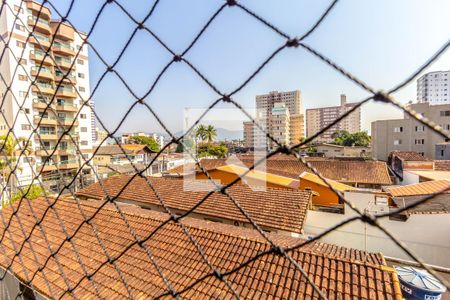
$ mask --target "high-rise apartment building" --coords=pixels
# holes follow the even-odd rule
[[[404,151],[413,151],[418,152],[429,158],[440,158],[436,153],[437,145],[446,142],[444,138],[409,116],[405,112],[403,119],[382,120],[376,121],[371,123],[372,147],[372,154],[374,158],[381,160],[387,160],[389,153],[395,150]],[[450,132],[450,104],[440,105],[431,105],[427,103],[421,103],[409,104],[409,107],[419,113],[438,124],[445,130]]]
[[[4,53],[0,63],[0,71],[3,80],[0,80],[0,90],[2,94],[2,113],[0,117],[0,133],[4,135],[11,126],[15,137],[32,138],[32,156],[27,158],[36,172],[43,170],[43,176],[57,173],[72,174],[80,165],[80,154],[76,149],[75,144],[82,149],[92,149],[93,133],[91,107],[82,103],[90,98],[88,55],[87,45],[82,43],[86,36],[77,32],[69,25],[52,19],[51,9],[33,1],[7,0],[0,17],[0,33],[4,41],[11,39],[7,50],[4,43],[0,43],[0,51]],[[29,175],[19,179],[19,185],[25,185],[31,178],[31,169],[24,172]],[[54,155],[44,164],[47,156],[55,150]],[[62,134],[71,127],[69,134]],[[34,127],[38,132],[32,134]],[[30,165],[25,163],[23,167]]]
[[[450,71],[438,71],[436,72],[432,72],[422,75],[417,81],[417,101],[421,103],[427,102],[432,105],[439,104],[450,104]]]
[[[327,126],[333,123],[340,116],[353,108],[357,103],[347,103],[346,97],[343,93],[340,97],[340,106],[327,107],[307,109],[306,112],[306,135],[309,137],[315,134]],[[360,108],[358,108],[354,111],[342,121],[334,125],[323,134],[316,139],[316,141],[327,142],[331,142],[333,133],[337,131],[344,130],[353,133],[359,132],[361,129],[361,112]]]
[[[254,126],[253,122],[250,121],[242,123],[244,128],[243,131],[244,147],[250,148],[254,146]]]
[[[257,113],[256,120],[262,129],[274,137],[280,142],[284,144],[291,145],[297,143],[304,135],[304,118],[300,90],[284,92],[273,91],[267,94],[256,96],[256,107]],[[250,123],[244,123],[244,138],[246,146],[252,144],[259,148],[272,148],[276,145],[267,139],[264,133],[258,129]],[[253,128],[253,134],[245,133]],[[246,136],[251,137],[252,141],[246,138]]]

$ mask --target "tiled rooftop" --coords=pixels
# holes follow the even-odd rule
[[[149,153],[150,152],[152,151],[145,145],[125,144],[120,145],[122,146],[123,150],[117,145],[108,145],[99,147],[98,152],[94,155],[123,155],[124,153],[129,154],[136,154],[141,151],[146,149]]]
[[[394,197],[417,196],[424,195],[428,195],[440,192],[441,191],[450,188],[450,180],[437,180],[435,181],[430,181],[407,185],[402,186],[388,187],[385,189]]]
[[[71,240],[79,255],[78,261],[71,243],[67,242],[52,208],[40,224],[46,233],[51,249],[56,249],[62,244],[60,251],[52,257],[39,226],[32,232],[29,239],[25,242],[18,223],[13,220],[2,242],[2,251],[0,255],[0,264],[4,267],[11,263],[15,253],[12,241],[17,245],[24,243],[19,259],[15,257],[10,271],[22,281],[36,271],[31,287],[45,296],[60,298],[68,288],[58,266],[58,262],[72,289],[79,282],[72,295],[66,292],[66,298],[90,299],[94,298],[119,299],[131,297],[122,281],[127,282],[133,297],[140,299],[154,298],[168,290],[149,258],[148,254],[132,237],[129,229],[111,203],[107,204],[92,220],[90,225],[84,223]],[[401,292],[396,275],[385,264],[381,255],[323,244],[315,243],[299,249],[288,252],[330,299],[343,298],[374,299],[401,299]],[[318,298],[312,287],[290,261],[275,254],[267,254],[225,277],[242,299],[264,298],[291,299]],[[149,239],[142,243],[151,253],[160,270],[176,291],[180,291],[202,277],[212,273],[180,226],[170,222]],[[211,263],[223,273],[235,269],[245,261],[271,247],[259,237],[250,235],[244,236],[249,229],[241,228],[186,218],[182,222],[204,251]],[[88,216],[92,215],[99,205],[99,201],[81,201],[80,208],[73,200],[59,199],[54,206],[70,236],[83,220],[80,209]],[[144,239],[167,218],[165,214],[124,206],[122,208],[129,225],[140,239]],[[232,294],[224,283],[212,275],[181,294],[182,298],[208,299],[213,298],[232,299]],[[28,235],[36,223],[33,217],[28,204],[23,203],[18,210],[17,216],[21,219],[25,231]],[[48,207],[45,199],[39,198],[29,202],[39,219]],[[117,259],[114,264],[120,269],[122,278],[108,259],[93,232],[94,226],[110,256]],[[10,219],[12,212],[11,207],[2,210],[3,218]],[[88,280],[85,276],[80,260],[89,273],[99,270]],[[117,257],[126,246],[131,246],[122,256]],[[32,255],[30,244],[36,253],[37,261]],[[290,238],[284,238],[284,244],[290,244]],[[37,270],[48,260],[42,271]],[[5,229],[0,224],[0,233]],[[98,289],[98,295],[93,286]]]
[[[308,162],[321,173],[324,177],[344,183],[376,184],[383,185],[390,185],[392,182],[385,162],[377,161],[363,161],[353,160],[349,161],[324,158],[307,158]],[[298,179],[299,175],[306,171],[311,173],[311,169],[307,168],[302,162],[290,156],[280,155],[273,159],[266,160],[266,172],[282,176]],[[226,159],[203,159],[200,162],[207,171],[225,165]],[[180,166],[173,169],[169,170],[169,174],[184,174],[184,167]],[[253,158],[248,159],[243,156],[238,158],[248,167],[254,164]],[[289,159],[282,159],[283,157]]]
[[[430,159],[425,157],[421,154],[417,152],[413,151],[392,151],[390,155],[394,155],[400,158],[405,161],[430,161]]]
[[[285,231],[301,233],[303,224],[311,197],[311,192],[307,191],[268,188],[264,191],[253,191],[245,185],[235,185],[226,190],[231,194],[259,225]],[[187,211],[197,204],[208,192],[184,191],[184,181],[180,179],[148,177],[147,178],[161,198],[169,208],[183,211]],[[200,206],[194,212],[207,216],[248,223],[246,218],[229,198],[219,192],[215,192]],[[135,177],[120,195],[119,200],[138,204],[162,205],[155,193],[149,186],[143,177]],[[112,176],[102,182],[110,197],[117,196],[130,179],[128,175]],[[77,196],[97,199],[105,199],[105,194],[99,182],[77,192]],[[206,187],[212,190],[213,186],[210,184]]]
[[[434,163],[434,170],[439,171],[450,171],[450,160],[435,160]]]

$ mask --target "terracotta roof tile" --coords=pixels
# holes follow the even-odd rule
[[[401,298],[394,292],[399,290],[398,282],[394,280],[395,274],[387,270],[377,261],[371,261],[374,257],[382,260],[381,256],[358,251],[359,260],[348,256],[353,250],[316,243],[289,252],[293,258],[299,263],[330,299],[346,297],[372,299],[377,296],[383,298]],[[80,283],[73,291],[73,297],[86,299],[98,297],[94,289],[94,283],[101,297],[110,299],[129,298],[129,294],[118,273],[109,261],[93,232],[91,225],[84,224],[71,240],[78,250],[81,261],[89,272],[99,269],[91,278],[92,282],[86,279],[81,265],[76,256],[70,243],[64,242],[65,236],[53,212],[49,212],[40,224],[46,233],[52,250],[63,244],[56,257],[71,284]],[[300,299],[318,296],[300,272],[286,258],[273,254],[269,254],[260,257],[252,263],[225,277],[241,297],[245,299],[278,297]],[[152,250],[152,256],[174,289],[180,291],[211,271],[178,224],[168,223],[142,245]],[[203,249],[206,256],[223,273],[232,270],[260,252],[270,249],[270,245],[258,238],[238,236],[234,232],[237,227],[186,218],[183,222],[191,234]],[[2,242],[3,251],[0,255],[0,264],[4,267],[13,259],[15,251],[12,242],[25,245],[19,255],[28,274],[35,272],[42,263],[48,260],[48,264],[33,278],[32,287],[45,296],[60,298],[67,287],[55,259],[49,252],[41,230],[35,229],[25,244],[18,222],[12,222],[8,230],[12,235],[6,234]],[[145,251],[140,245],[134,244],[115,262],[135,298],[153,298],[165,292],[167,288]],[[108,203],[91,221],[109,254],[115,257],[127,246],[134,242],[129,229],[113,206]],[[79,207],[73,200],[59,199],[54,206],[70,234],[84,221],[79,208],[90,217],[98,207],[100,201],[82,201]],[[140,238],[145,237],[168,218],[162,213],[123,206],[123,212],[130,226]],[[208,299],[213,298],[232,299],[232,294],[223,282],[211,276],[181,294],[182,298]],[[15,206],[26,232],[30,232],[36,222],[31,216],[30,205]],[[47,208],[46,199],[39,198],[29,203],[39,219]],[[25,281],[25,274],[17,257],[9,270],[21,280]],[[2,209],[2,214],[7,219],[11,217],[12,209]],[[30,243],[36,253],[39,264],[31,252]],[[334,247],[340,250],[330,251],[328,247]],[[5,228],[0,224],[0,233]],[[48,279],[51,290],[46,285]],[[65,298],[73,298],[67,293]]]
[[[389,156],[393,156],[394,155],[404,160],[405,161],[430,161],[430,159],[417,152],[413,151],[392,151]]]
[[[312,159],[308,158],[308,162],[321,173],[324,177],[344,183],[376,184],[383,185],[388,185],[392,184],[386,163],[381,161],[343,160],[320,158],[316,158]],[[277,155],[275,160],[271,158],[266,161],[266,172],[297,179],[300,174],[306,171],[311,173],[311,169],[307,168],[302,162],[290,156],[282,156],[290,159],[284,159]],[[200,161],[203,167],[208,171],[227,164],[225,159],[204,159]],[[171,174],[184,174],[184,166],[182,165],[168,171]],[[238,158],[248,167],[252,166],[254,163],[253,159],[247,159],[243,156]]]
[[[435,181],[430,181],[407,185],[402,186],[388,187],[385,189],[394,197],[417,196],[434,194],[446,189],[450,188],[450,180],[437,180]]]
[[[434,170],[439,171],[450,171],[450,160],[435,160],[434,163]]]
[[[311,197],[311,191],[291,190],[268,188],[264,191],[253,191],[245,185],[235,185],[226,190],[231,194],[259,225],[275,229],[301,233],[303,224]],[[185,181],[180,179],[147,177],[160,197],[170,209],[176,209],[184,212],[196,205],[208,192],[200,192],[186,191],[184,185]],[[219,192],[215,192],[201,205],[196,208],[195,212],[203,215],[247,223],[250,223],[230,199]],[[151,189],[145,179],[136,176],[120,195],[119,200],[141,205],[147,204],[161,206],[161,202],[156,196],[155,192]],[[112,176],[102,182],[109,196],[116,197],[130,179],[128,175]],[[96,199],[104,199],[106,195],[98,182],[76,193],[77,195]],[[199,184],[211,190],[213,189],[212,183],[208,185],[196,182],[192,184]]]

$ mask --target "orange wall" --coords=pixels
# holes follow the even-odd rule
[[[212,171],[208,171],[208,173],[212,178],[216,180],[220,180],[222,184],[226,185],[234,180],[239,177],[238,175],[226,172],[219,170],[210,170]],[[274,188],[278,188],[291,189],[285,186],[272,183],[267,183],[267,187]],[[207,179],[206,175],[202,173],[198,173],[196,176],[197,179]],[[240,180],[236,183],[241,184],[242,184],[241,180]],[[255,183],[256,185],[256,180]]]
[[[321,185],[308,181],[304,179],[300,179],[300,189],[303,190],[306,188],[310,188],[313,191],[318,193],[320,195],[316,196],[313,196],[312,201],[313,205],[334,205],[339,204],[339,199],[335,193],[330,189]]]

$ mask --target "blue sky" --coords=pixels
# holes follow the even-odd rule
[[[369,1],[342,0],[317,30],[305,42],[375,88],[387,90],[413,72],[450,38],[450,1],[393,1],[389,0]],[[229,92],[237,87],[277,48],[285,42],[282,38],[236,7],[226,9],[212,24],[199,41],[185,57],[222,91]],[[350,101],[357,101],[368,95],[365,91],[301,48],[284,50],[249,84],[234,97],[243,107],[254,108],[254,96],[273,90],[302,90],[304,108],[335,105],[339,102],[339,93],[345,93]],[[146,101],[152,107],[169,129],[175,132],[182,129],[184,108],[205,108],[218,97],[186,64],[178,63],[169,68]],[[209,0],[161,0],[153,15],[145,24],[176,52],[182,52],[214,12],[224,2]],[[161,70],[171,59],[171,55],[164,49],[147,32],[139,31],[116,68],[137,95],[143,95]],[[331,1],[276,1],[255,0],[240,2],[290,35],[299,36],[305,33]],[[116,4],[110,4],[101,16],[90,40],[107,62],[113,63],[135,26]],[[92,98],[96,101],[96,111],[110,130],[114,130],[134,99],[117,77],[109,73]],[[81,30],[87,31],[91,26],[95,16],[103,1],[76,0],[68,19]],[[156,121],[143,106],[137,105],[119,131],[163,131]],[[399,117],[400,112],[384,105],[371,103],[363,108],[363,129],[369,129],[371,120]],[[130,0],[120,0],[136,19],[142,19],[154,1]],[[94,52],[90,50],[91,89],[106,69]],[[403,102],[416,99],[415,82],[394,95]],[[448,50],[428,71],[450,69],[450,54]],[[66,12],[69,0],[53,1],[60,12]],[[235,122],[229,129],[241,129],[241,123]],[[232,107],[225,104],[220,107]]]

